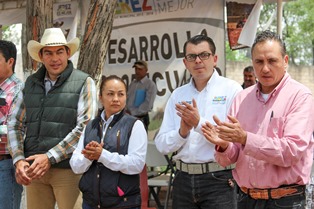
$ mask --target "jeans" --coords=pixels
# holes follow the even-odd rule
[[[280,199],[259,200],[256,200],[250,197],[246,194],[239,190],[238,204],[238,208],[241,209],[305,209],[305,195],[304,193],[280,198]]]
[[[20,207],[21,199],[21,195],[23,190],[22,186],[16,183],[15,174],[15,169],[13,165],[12,159],[7,159],[5,160],[1,160],[0,163],[0,209],[19,209]]]
[[[225,170],[223,171],[211,172],[206,174],[196,175],[189,174],[181,171],[177,171],[174,179],[173,186],[173,209],[236,209],[236,193],[235,186],[228,184],[232,178],[231,170]]]
[[[95,209],[93,208],[89,205],[83,200],[82,209]],[[134,207],[132,208],[127,208],[130,209],[140,209],[140,207]]]

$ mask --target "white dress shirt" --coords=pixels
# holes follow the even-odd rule
[[[159,132],[155,140],[156,145],[158,150],[164,154],[168,154],[177,151],[177,154],[173,158],[177,160],[181,160],[186,163],[203,163],[215,161],[214,155],[215,149],[215,145],[206,140],[201,131],[201,125],[208,121],[214,125],[213,115],[217,115],[220,120],[225,121],[229,109],[236,94],[242,90],[242,88],[240,84],[234,81],[220,76],[215,70],[207,84],[207,86],[200,92],[196,89],[192,79],[189,83],[174,90],[167,103],[164,113],[163,121]],[[176,113],[175,104],[184,101],[192,102],[193,97],[196,101],[200,117],[199,125],[196,128],[191,130],[189,134],[186,138],[182,138],[179,133],[181,118]]]

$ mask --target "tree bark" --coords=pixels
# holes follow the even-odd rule
[[[27,18],[26,25],[27,30],[26,31],[26,38],[25,42],[28,43],[29,39],[30,40],[40,41],[40,37],[42,37],[44,30],[53,26],[53,0],[27,0],[26,5],[26,14]],[[32,73],[32,70],[37,70],[38,68],[38,64],[36,61],[32,60],[27,51],[28,50],[24,50],[27,52],[26,56],[23,56],[23,65],[24,73]]]
[[[91,2],[89,9],[83,40],[81,40],[81,45],[77,68],[87,73],[98,83],[101,77],[103,68],[105,63],[105,59],[110,38],[114,17],[117,1],[115,0],[96,0]]]

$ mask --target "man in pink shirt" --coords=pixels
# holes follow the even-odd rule
[[[229,122],[222,122],[218,117],[214,116],[215,126],[207,122],[203,126],[202,130],[205,137],[211,142],[216,144],[216,150],[215,157],[218,163],[225,167],[236,162],[236,167],[233,171],[233,175],[240,188],[238,202],[238,209],[305,208],[305,185],[309,182],[311,167],[313,160],[313,138],[312,134],[314,129],[314,106],[313,97],[310,90],[303,85],[292,79],[287,72],[288,62],[285,45],[281,38],[271,31],[265,31],[257,35],[251,50],[253,67],[259,83],[253,88],[245,89],[237,95],[230,109],[228,117]]]

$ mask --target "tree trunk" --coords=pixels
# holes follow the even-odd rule
[[[97,83],[100,79],[102,72],[104,66],[107,49],[110,38],[117,1],[115,0],[96,0],[91,2],[89,9],[85,30],[84,37],[81,41],[81,45],[79,58],[77,68],[89,74]]]
[[[26,14],[27,18],[26,25],[27,30],[26,31],[26,44],[30,40],[40,41],[40,37],[42,36],[45,29],[53,26],[53,0],[27,0],[26,5]],[[27,55],[23,57],[23,65],[24,73],[32,73],[32,70],[37,70],[38,66],[37,62],[31,59],[27,51]]]
[[[312,41],[312,66],[314,66],[314,38]]]

